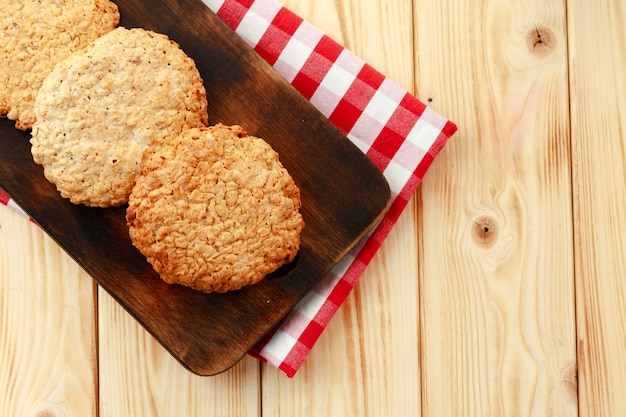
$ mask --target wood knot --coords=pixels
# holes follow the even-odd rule
[[[544,56],[550,53],[554,50],[555,37],[553,33],[549,28],[541,26],[534,26],[528,33],[526,37],[528,46],[532,52],[541,56]]]
[[[563,377],[562,382],[565,393],[568,399],[573,403],[577,403],[578,399],[578,374],[577,363],[574,361],[572,361],[566,365],[563,370]]]
[[[488,216],[484,216],[479,218],[473,222],[472,235],[476,243],[482,246],[487,247],[491,246],[497,238],[498,232],[497,222],[492,218]]]

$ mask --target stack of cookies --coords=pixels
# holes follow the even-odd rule
[[[32,154],[35,162],[43,166],[45,177],[72,203],[95,207],[128,206],[126,216],[132,241],[166,282],[181,284],[204,292],[226,292],[255,283],[279,267],[293,261],[300,247],[300,235],[304,225],[300,210],[300,191],[274,151],[263,139],[248,136],[240,126],[208,125],[206,89],[193,60],[165,35],[142,29],[117,27],[120,15],[117,6],[108,0],[18,0],[0,10],[0,116],[15,120],[17,129],[31,129]]]

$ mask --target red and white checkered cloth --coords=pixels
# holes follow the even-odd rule
[[[274,0],[203,0],[209,7],[315,106],[373,161],[383,173],[390,185],[392,196],[391,207],[380,224],[325,277],[250,354],[277,367],[290,377],[295,375],[334,314],[347,297],[396,222],[435,157],[456,130],[455,125],[433,111],[417,99],[313,26]],[[0,189],[0,203],[19,209],[4,192]]]

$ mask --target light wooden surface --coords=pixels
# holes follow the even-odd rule
[[[210,378],[192,376],[177,363],[36,226],[6,208],[0,208],[0,416],[347,416],[614,416],[626,414],[626,221],[621,205],[626,201],[625,167],[626,97],[626,9],[619,0],[592,3],[568,0],[483,1],[457,0],[288,0],[284,3],[459,125],[459,132],[441,153],[395,229],[294,379],[248,357],[228,373]]]

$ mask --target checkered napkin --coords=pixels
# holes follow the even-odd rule
[[[277,367],[290,377],[295,375],[334,314],[346,298],[394,225],[435,157],[456,130],[456,126],[433,111],[393,82],[311,25],[274,0],[203,0],[207,5],[367,155],[383,173],[391,187],[392,203],[383,220],[323,279],[250,354]],[[0,203],[20,210],[4,192],[0,189]]]

